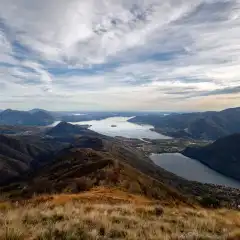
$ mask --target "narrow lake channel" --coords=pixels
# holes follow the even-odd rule
[[[163,168],[168,171],[173,173],[188,180],[196,181],[204,183],[208,183],[222,185],[235,188],[239,188],[240,190],[240,182],[237,181],[233,179],[227,177],[209,168],[196,160],[186,157],[184,155],[177,153],[172,153],[170,154],[152,154],[150,157],[154,162],[157,165]]]

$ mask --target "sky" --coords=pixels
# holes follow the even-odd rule
[[[85,0],[0,0],[0,109],[10,108],[17,109],[43,108],[49,110],[149,110],[172,111],[193,111],[216,110],[240,106],[240,0]]]

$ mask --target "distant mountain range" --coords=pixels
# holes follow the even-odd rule
[[[101,120],[106,118],[118,116],[122,116],[129,117],[137,115],[137,113],[121,112],[88,112],[84,113],[72,112],[61,112],[47,111],[43,109],[36,109],[38,108],[27,111],[20,111],[9,109],[0,112],[0,125],[6,125],[29,126],[47,126],[51,124],[55,121],[74,122],[86,121],[97,120]]]
[[[129,122],[141,124],[149,124],[153,126],[155,131],[176,138],[188,138],[212,140],[216,140],[222,137],[240,132],[240,108],[232,108],[217,112],[212,111],[208,112],[184,113],[173,113],[168,115],[160,113],[159,114],[142,112],[136,113],[124,112],[120,113],[110,112],[91,112],[84,114],[61,112],[51,112],[41,109],[33,109],[29,111],[20,111],[8,109],[0,112],[0,129],[3,125],[16,126],[46,126],[50,125],[56,121],[73,122],[96,120],[104,119],[109,117],[120,116],[134,116],[131,114],[136,114],[135,117],[130,119]]]
[[[240,108],[231,108],[233,109],[228,109],[218,112],[211,111],[211,112],[186,113],[182,114],[173,114],[165,116],[153,115],[138,116],[129,120],[130,122],[142,124],[149,124],[154,126],[155,130],[159,132],[171,136],[178,137],[215,140],[222,137],[236,133],[240,132]]]
[[[184,155],[191,158],[196,159],[213,169],[227,176],[240,180],[240,133],[222,138],[207,146],[198,148],[189,147],[183,151]]]
[[[29,111],[20,111],[9,109],[0,112],[0,124],[3,125],[18,125],[37,126],[45,126],[51,124],[55,121],[54,117],[49,113],[48,112],[43,110]]]

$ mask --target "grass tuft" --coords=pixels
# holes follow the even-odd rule
[[[0,235],[0,239],[3,240],[23,240],[24,238],[24,236],[22,232],[18,229],[10,227],[7,226],[5,229],[3,229],[2,233]]]

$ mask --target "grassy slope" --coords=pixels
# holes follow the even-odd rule
[[[131,194],[112,188],[96,188],[88,192],[77,194],[65,194],[39,197],[23,202],[14,203],[10,204],[9,202],[0,204],[0,239],[5,240],[16,239],[14,240],[25,239],[47,240],[54,239],[58,240],[97,239],[159,239],[223,239],[236,240],[240,238],[240,212],[225,209],[215,210],[208,210],[196,207],[192,208],[185,205],[160,205],[157,201],[153,201],[145,197]]]

